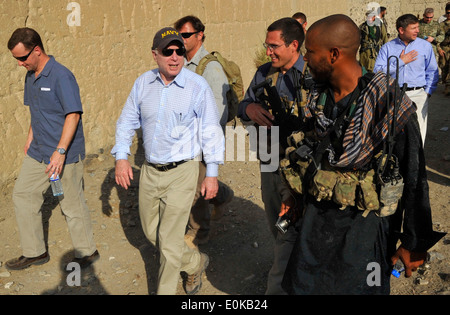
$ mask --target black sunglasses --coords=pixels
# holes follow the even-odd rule
[[[201,31],[196,31],[198,32],[190,32],[180,33],[182,37],[186,39],[191,37],[191,36],[200,32]]]
[[[186,48],[182,47],[177,49],[172,49],[164,48],[161,52],[163,56],[168,57],[172,56],[174,52],[175,51],[178,56],[183,56],[185,53],[185,49]]]
[[[25,62],[37,46],[36,44],[26,56],[18,57],[14,57],[18,60],[22,62]]]

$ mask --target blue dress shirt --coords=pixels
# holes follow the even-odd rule
[[[377,72],[381,71],[387,74],[387,61],[390,56],[397,56],[399,61],[399,76],[398,81],[400,86],[407,82],[408,87],[424,87],[425,91],[430,95],[436,90],[439,77],[438,67],[432,45],[428,42],[420,38],[418,38],[407,45],[398,37],[383,45],[378,53],[373,72]],[[399,58],[403,50],[405,55],[415,49],[419,53],[416,60],[407,64],[406,64]],[[390,76],[395,79],[396,73],[396,58],[390,58]]]
[[[222,129],[219,123],[219,117],[213,93],[205,79],[191,71],[183,68],[173,81],[165,86],[158,69],[146,72],[135,81],[134,85],[116,125],[116,143],[111,153],[115,156],[116,160],[127,159],[136,129],[142,128],[145,156],[147,161],[154,164],[164,164],[197,158],[203,151],[203,158],[207,167],[206,177],[218,177],[218,166],[224,162],[224,137]]]

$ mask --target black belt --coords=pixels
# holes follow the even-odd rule
[[[423,86],[419,87],[407,87],[406,90],[407,91],[417,90],[422,89],[425,87]]]
[[[177,162],[173,162],[166,164],[153,164],[146,161],[146,164],[154,168],[159,171],[163,171],[165,172],[177,167],[178,166],[188,161],[189,160],[184,160],[182,161]]]

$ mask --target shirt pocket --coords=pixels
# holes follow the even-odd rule
[[[170,134],[172,138],[177,139],[181,139],[190,135],[194,130],[196,118],[192,112],[184,112],[180,110],[173,110],[170,114],[170,122],[169,126],[171,126],[171,130]]]
[[[43,112],[50,114],[60,113],[63,114],[61,105],[58,100],[56,96],[55,92],[52,88],[43,86],[39,88],[38,93],[40,107]]]

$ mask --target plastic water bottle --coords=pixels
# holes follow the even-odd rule
[[[63,195],[63,190],[60,178],[59,179],[59,175],[52,174],[51,178],[50,176],[50,180],[52,191],[54,196],[59,196]]]
[[[404,265],[400,259],[399,258],[393,268],[392,272],[391,272],[394,277],[399,278],[402,272],[405,270]]]

